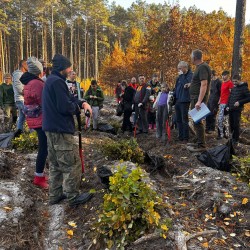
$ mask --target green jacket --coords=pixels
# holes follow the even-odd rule
[[[103,105],[104,97],[102,89],[98,86],[95,92],[91,87],[92,86],[90,86],[85,95],[85,98],[84,98],[90,105],[91,106],[99,106],[101,108]],[[96,99],[90,98],[91,94],[93,96],[97,96],[97,98]]]
[[[6,83],[2,83],[0,86],[0,106],[2,107],[5,105],[3,104],[13,105],[15,104],[14,95],[13,87],[12,84],[8,85]]]

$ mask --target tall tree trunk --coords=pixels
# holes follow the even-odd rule
[[[22,12],[21,10],[20,17],[20,55],[22,60],[24,58],[23,47],[23,29],[22,16]]]
[[[29,27],[28,23],[28,19],[26,19],[26,60],[29,56],[29,38],[28,25]]]
[[[78,43],[77,41],[78,47],[78,76],[80,79],[80,83],[81,81],[81,46],[80,31],[80,26],[78,22]]]
[[[4,59],[4,55],[3,40],[3,31],[0,30],[0,47],[1,45],[0,52],[0,57],[1,55],[0,60],[0,68],[1,66],[0,75],[0,79],[2,83],[3,77],[4,72],[5,74]]]
[[[241,74],[242,72],[242,63],[243,45],[243,41],[245,22],[245,21],[246,1],[247,0],[237,0],[236,7],[235,27],[234,40],[233,54],[232,63],[232,76],[236,74]]]
[[[39,51],[38,53],[39,49],[38,38],[38,31],[36,27],[36,57],[39,58]]]
[[[51,40],[52,54],[52,58],[55,54],[55,50],[54,39],[54,20],[53,7],[53,3],[51,6]]]
[[[62,44],[61,47],[62,45],[62,50],[61,51],[62,55],[65,55],[65,30],[63,27],[62,32],[62,39],[61,40]]]
[[[95,32],[94,30],[95,34],[95,78],[97,81],[99,72],[98,67],[98,43],[97,38],[98,40],[97,35],[97,24],[95,19]]]
[[[84,45],[84,88],[86,88],[87,71],[87,26],[88,20],[86,17],[85,24],[85,31],[84,38],[85,36],[84,40],[85,44]]]
[[[73,41],[74,29],[74,25],[73,21],[72,21],[70,33],[71,34],[70,37],[70,60],[72,64],[74,63],[73,58],[74,60],[73,55]]]

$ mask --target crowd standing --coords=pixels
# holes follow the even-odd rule
[[[76,79],[76,72],[72,71],[72,63],[64,55],[56,54],[52,60],[52,67],[46,67],[46,63],[41,59],[30,57],[27,61],[21,60],[18,68],[11,76],[8,72],[4,76],[4,81],[0,86],[0,107],[5,113],[5,123],[9,125],[9,130],[13,129],[13,124],[16,123],[16,129],[13,137],[18,137],[23,133],[25,120],[30,130],[36,131],[38,138],[38,150],[33,184],[45,189],[49,188],[49,204],[54,205],[67,198],[70,206],[86,203],[93,195],[88,193],[78,193],[81,179],[81,160],[79,154],[79,148],[74,138],[75,128],[75,115],[79,116],[81,108],[90,116],[86,118],[86,128],[90,128],[91,122],[94,130],[98,130],[98,122],[104,99],[103,91],[96,79],[92,80],[89,88],[84,93]],[[240,75],[234,75],[231,80],[229,70],[222,71],[222,82],[215,70],[211,70],[209,65],[203,61],[203,52],[197,49],[191,52],[191,62],[196,66],[193,73],[187,62],[181,60],[176,67],[178,75],[172,92],[166,82],[160,82],[158,74],[154,73],[148,83],[144,74],[138,75],[138,83],[136,77],[132,77],[129,83],[125,80],[119,81],[115,89],[115,96],[118,104],[122,104],[124,116],[121,129],[123,133],[127,130],[131,135],[147,136],[149,130],[155,132],[156,137],[165,143],[169,140],[170,120],[172,111],[175,110],[175,120],[178,130],[178,141],[186,145],[188,150],[192,152],[201,152],[206,150],[206,142],[205,133],[209,134],[218,131],[218,140],[231,137],[235,146],[238,144],[240,135],[240,119],[244,104],[250,102],[250,94],[247,83],[242,81]],[[206,103],[211,113],[205,118],[206,124],[204,126],[204,119],[194,124],[196,137],[192,142],[189,133],[189,109],[199,110],[202,103]],[[47,157],[50,163],[49,177],[45,175],[45,166]]]

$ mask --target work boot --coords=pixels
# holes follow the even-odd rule
[[[67,198],[66,194],[62,194],[61,196],[53,201],[49,201],[49,205],[54,205],[59,203],[63,200]]]
[[[41,176],[35,176],[33,182],[33,184],[44,189],[48,189],[49,186],[45,178],[45,176],[39,177]]]
[[[69,205],[72,207],[80,204],[83,204],[90,200],[93,196],[93,194],[91,193],[83,193],[79,195],[71,202],[70,203]]]

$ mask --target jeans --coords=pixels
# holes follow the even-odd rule
[[[92,106],[92,113],[93,125],[93,129],[95,129],[95,131],[98,127],[98,121],[99,111],[99,107],[97,106]],[[86,118],[86,122],[88,129],[90,126],[90,120],[87,116]]]
[[[232,136],[234,142],[238,142],[239,141],[240,127],[241,110],[232,110],[234,111],[230,111],[229,114],[230,127],[232,135]]]
[[[17,125],[17,129],[19,129],[23,131],[23,127],[25,122],[25,116],[23,111],[24,107],[24,102],[22,101],[16,101],[16,105],[18,109],[18,116]]]
[[[218,123],[218,127],[219,135],[220,137],[224,137],[224,135],[227,137],[229,137],[229,126],[228,115],[226,115],[224,114],[225,110],[226,104],[220,104],[219,107]]]
[[[175,104],[176,118],[177,125],[179,132],[179,139],[182,140],[188,140],[189,138],[189,126],[188,122],[189,122],[188,116],[188,112],[190,104],[189,102],[178,102]]]
[[[166,141],[166,123],[168,119],[168,106],[166,105],[162,105],[157,107],[156,120],[156,137],[159,138],[164,142]]]
[[[42,173],[44,172],[45,162],[46,164],[46,159],[48,154],[47,145],[47,138],[45,132],[41,129],[43,128],[36,128],[33,130],[35,130],[38,136],[38,152],[36,162],[36,173]]]

